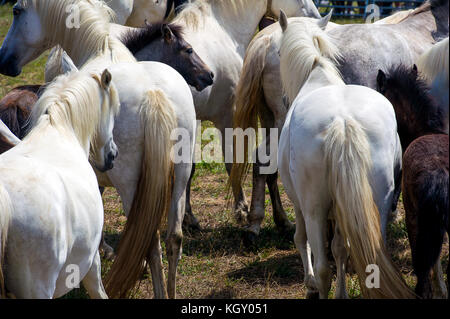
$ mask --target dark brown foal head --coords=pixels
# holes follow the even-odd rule
[[[214,74],[196,53],[190,44],[185,41],[182,35],[182,28],[174,24],[155,24],[151,25],[147,24],[145,28],[129,31],[122,37],[122,41],[132,53],[140,61],[156,61],[164,63],[172,67],[182,75],[188,84],[200,91],[213,84]]]
[[[377,78],[377,90],[385,96],[392,104],[395,111],[400,139],[404,151],[414,139],[426,134],[443,133],[445,129],[445,115],[443,111],[443,107],[438,105],[429,93],[429,89],[423,79],[419,76],[415,65],[409,68],[403,65],[391,68],[386,74],[380,69]]]

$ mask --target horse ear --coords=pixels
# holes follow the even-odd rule
[[[279,22],[283,32],[285,32],[288,26],[288,20],[286,15],[283,10],[280,10],[280,17]]]
[[[164,40],[167,42],[171,42],[174,36],[170,28],[169,28],[167,24],[163,24],[161,28],[162,31],[161,31],[164,37]]]
[[[386,76],[384,72],[380,69],[379,69],[377,77],[377,91],[382,92],[385,90],[386,84]]]
[[[72,72],[78,72],[78,69],[74,64],[72,60],[67,54],[65,51],[63,51],[61,57],[61,63],[63,74],[69,73]]]
[[[110,85],[112,80],[112,76],[108,69],[105,69],[102,74],[101,79],[101,84],[104,89],[108,89]]]
[[[323,30],[325,30],[332,16],[333,12],[333,8],[332,8],[329,13],[325,16],[319,19],[318,24],[319,27]]]
[[[418,69],[416,64],[414,64],[413,67],[413,73],[415,77],[416,79],[418,75]]]

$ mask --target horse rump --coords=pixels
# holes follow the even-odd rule
[[[430,272],[432,268],[439,259],[445,235],[449,227],[449,208],[448,135],[441,135],[427,135],[416,140],[409,146],[404,155],[403,161],[404,165],[403,190],[403,196],[405,207],[408,232],[412,253],[413,267],[418,279],[415,293],[424,298],[432,298]]]

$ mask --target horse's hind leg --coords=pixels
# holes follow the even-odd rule
[[[186,189],[191,170],[191,164],[177,164],[175,167],[175,179],[168,218],[168,226],[166,238],[166,248],[169,267],[167,287],[168,297],[172,299],[176,297],[176,282],[177,266],[181,257],[182,249],[182,237],[183,239],[182,224],[185,211]]]
[[[310,244],[314,258],[314,270],[317,287],[319,291],[319,295],[321,299],[328,299],[328,293],[331,287],[331,273],[326,252],[326,243],[327,211],[325,207],[321,206],[322,204],[317,203],[313,205],[309,205],[304,211],[308,212],[305,221],[308,240]]]
[[[100,255],[98,251],[97,251],[90,269],[82,281],[83,285],[92,299],[109,299],[105,291],[101,278],[101,264]]]
[[[348,299],[348,295],[346,289],[346,270],[348,258],[348,254],[344,244],[344,240],[340,233],[340,232],[337,226],[335,226],[335,230],[334,235],[332,242],[332,250],[334,258],[336,262],[337,273],[337,277],[335,297],[337,299]]]
[[[100,244],[99,249],[103,251],[104,253],[104,257],[108,260],[113,260],[114,256],[115,256],[113,248],[107,244],[104,237],[105,237],[105,234],[103,230],[102,233],[101,240]],[[102,196],[105,190],[105,187],[100,186],[99,189],[101,196]]]
[[[272,203],[274,221],[276,225],[282,232],[294,229],[294,225],[290,222],[282,206],[278,185],[277,181],[278,179],[278,172],[270,175],[266,179],[269,192]]]
[[[147,260],[149,264],[151,272],[153,285],[154,295],[154,299],[167,299],[168,295],[167,294],[165,283],[165,278],[163,270],[162,258],[162,254],[160,240],[160,236],[159,231],[155,234],[155,238],[152,242],[152,246],[150,247],[150,251]]]
[[[184,229],[186,229],[190,228],[194,230],[200,230],[200,226],[198,221],[196,217],[194,215],[192,211],[190,195],[191,191],[191,185],[195,172],[195,163],[192,164],[192,169],[191,173],[187,187],[186,194],[186,208],[185,215],[183,221],[183,225]]]
[[[296,229],[294,237],[294,241],[297,249],[299,250],[301,257],[304,270],[304,283],[307,288],[307,299],[311,298],[318,297],[317,285],[315,280],[314,275],[311,256],[311,249],[307,241],[307,237],[306,233],[305,222],[301,210],[295,207],[296,217]]]

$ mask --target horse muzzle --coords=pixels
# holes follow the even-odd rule
[[[6,75],[7,76],[16,77],[21,74],[22,69],[18,67],[17,61],[16,57],[12,55],[6,56],[5,55],[3,51],[4,50],[0,50],[0,74]]]
[[[209,86],[213,85],[214,81],[214,74],[213,72],[209,72],[204,75],[198,77],[196,85],[194,85],[197,91],[201,92],[202,91]]]

